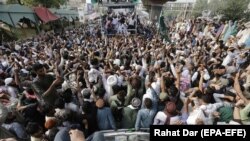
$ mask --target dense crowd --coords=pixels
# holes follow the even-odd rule
[[[220,21],[200,19],[176,20],[167,23],[169,41],[163,39],[156,32],[150,37],[138,34],[125,36],[102,36],[96,25],[90,30],[88,25],[73,29],[66,30],[60,34],[48,32],[23,41],[5,43],[1,46],[0,53],[0,139],[14,138],[19,141],[23,140],[40,141],[44,140],[57,141],[83,140],[84,137],[93,137],[93,140],[102,140],[95,137],[95,132],[105,130],[130,129],[140,130],[144,128],[148,128],[152,125],[187,125],[250,124],[250,55],[249,51],[250,25],[243,21]]]
[[[104,29],[105,34],[122,34],[127,35],[130,33],[135,34],[137,22],[137,17],[135,11],[123,11],[121,12],[113,10],[109,9],[106,14],[102,16],[102,22]]]

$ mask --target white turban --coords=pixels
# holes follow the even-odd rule
[[[6,86],[10,84],[13,80],[13,78],[6,78],[4,81]]]
[[[98,77],[100,73],[99,71],[93,68],[91,68],[91,69],[88,73],[89,82],[91,83],[96,82],[97,82]]]
[[[107,84],[110,86],[113,86],[117,84],[118,82],[118,80],[116,76],[114,75],[110,75],[112,76],[109,76],[107,80]]]

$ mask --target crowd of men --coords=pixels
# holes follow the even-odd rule
[[[137,17],[135,11],[130,11],[126,13],[125,12],[127,11],[121,12],[115,12],[114,10],[110,10],[103,16],[102,17],[102,22],[104,29],[105,34],[111,35],[120,34],[127,35],[130,33],[135,34],[137,22]]]
[[[49,32],[18,42],[10,42],[2,44],[0,52],[0,140],[6,138],[20,140],[41,141],[45,140],[54,141],[77,141],[89,137],[95,138],[95,132],[105,130],[130,129],[140,130],[151,125],[207,125],[230,124],[238,125],[250,123],[250,55],[249,50],[250,28],[249,23],[242,21],[219,21],[199,19],[191,19],[189,20],[176,20],[168,23],[168,41],[163,39],[154,31],[151,38],[139,34],[124,36],[96,36],[97,32],[89,32],[86,24],[79,28],[66,30],[60,34]]]

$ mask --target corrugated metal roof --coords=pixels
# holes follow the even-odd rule
[[[14,26],[18,23],[20,19],[24,18],[24,17],[29,19],[34,22],[36,22],[36,18],[35,14],[32,9],[26,6],[21,5],[17,4],[11,4],[7,5],[0,5],[0,20],[10,25]]]
[[[78,12],[74,10],[64,9],[57,9],[51,8],[50,10],[56,15],[62,18],[62,17],[66,17],[67,19],[72,20],[71,18],[75,18],[80,16],[79,15]]]

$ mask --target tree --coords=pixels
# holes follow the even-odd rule
[[[211,16],[214,16],[222,14],[225,19],[228,20],[236,20],[244,18],[249,18],[249,12],[247,12],[247,7],[250,2],[250,0],[208,0],[196,0],[196,2],[192,12],[195,17],[202,16],[202,11],[207,10],[211,11]]]
[[[20,0],[22,4],[30,7],[37,6],[38,6],[38,1],[34,0]]]
[[[225,19],[238,20],[243,18],[247,18],[248,15],[249,17],[249,12],[246,12],[246,11],[248,7],[249,2],[250,4],[250,0],[236,0],[238,1],[232,0],[225,0],[221,1],[224,2],[224,7],[222,7],[222,11],[221,9],[223,16],[224,14]]]
[[[211,11],[211,15],[215,16],[221,14],[222,12],[222,7],[223,7],[225,3],[221,0],[210,0],[208,4],[208,7]]]
[[[65,3],[67,1],[65,0],[8,0],[7,4],[8,3],[16,3],[18,2],[20,4],[32,7],[35,6],[39,6],[37,5],[41,4],[45,7],[49,8],[52,7],[59,8],[60,6],[61,5]]]
[[[5,3],[10,4],[15,4],[19,2],[16,0],[7,0],[7,2]]]
[[[205,10],[209,10],[207,9],[208,7],[208,1],[206,0],[196,0],[196,2],[193,9],[193,12],[192,12],[195,17],[197,17],[202,16],[202,12]]]
[[[22,0],[7,0],[7,4],[18,4],[23,5]]]

